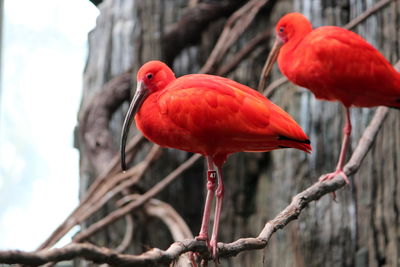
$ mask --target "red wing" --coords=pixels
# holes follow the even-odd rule
[[[221,140],[229,140],[255,147],[251,150],[256,150],[259,143],[261,149],[263,142],[273,142],[281,138],[305,141],[307,137],[293,119],[284,111],[257,92],[250,88],[228,79],[210,75],[189,75],[180,78],[173,82],[159,98],[158,102],[162,113],[177,126],[187,130],[199,138]]]
[[[303,71],[314,76],[313,82],[318,83],[313,86],[326,87],[329,89],[341,90],[348,94],[350,89],[353,93],[366,94],[371,93],[373,94],[394,96],[400,94],[400,88],[396,88],[400,85],[400,76],[390,63],[388,62],[380,52],[358,35],[350,31],[338,27],[328,26],[324,26],[316,29],[306,36],[299,50],[297,56],[302,62]]]

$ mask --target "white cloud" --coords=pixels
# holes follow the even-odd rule
[[[21,157],[17,153],[17,149],[15,145],[8,141],[0,143],[2,148],[0,151],[0,156],[1,166],[3,170],[3,175],[7,175],[0,181],[0,185],[5,182],[5,179],[12,179],[12,183],[18,183],[22,177],[21,178],[22,171],[25,166],[25,163]],[[11,181],[6,181],[9,182]],[[1,190],[1,185],[0,188]]]
[[[4,178],[3,174],[0,173],[0,193],[2,189],[2,188],[4,184]]]
[[[77,200],[71,202],[71,198],[75,193],[76,188],[65,181],[60,185],[61,179],[44,178],[46,179],[38,179],[34,181],[29,199],[29,203],[26,203],[22,206],[15,206],[7,208],[0,222],[0,229],[8,229],[2,233],[2,247],[6,249],[14,249],[23,247],[28,250],[33,250],[64,220],[66,216],[77,204]]]
[[[98,11],[89,1],[75,0],[63,1],[65,0],[38,0],[34,1],[30,0],[9,0],[5,2],[4,7],[6,20],[11,24],[27,27],[33,31],[50,30],[55,30],[62,33],[69,38],[76,41],[79,45],[84,40],[88,25],[91,27],[94,23],[93,18],[97,16]]]

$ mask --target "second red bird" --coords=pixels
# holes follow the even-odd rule
[[[353,106],[360,107],[371,107],[381,105],[391,107],[400,108],[400,75],[381,53],[357,34],[343,28],[332,26],[324,26],[313,30],[310,21],[300,13],[289,13],[281,18],[275,27],[276,35],[276,41],[268,57],[261,75],[260,88],[262,87],[275,61],[278,60],[280,70],[289,80],[298,85],[310,89],[318,99],[333,101],[339,101],[345,106],[346,122],[344,128],[344,135],[343,142],[336,171],[324,176],[321,180],[331,179],[340,173],[348,184],[348,178],[343,171],[351,130],[351,125],[349,108]]]

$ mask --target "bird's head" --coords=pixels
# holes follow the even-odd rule
[[[147,97],[151,94],[157,91],[164,89],[169,83],[175,79],[175,76],[171,69],[165,64],[159,61],[149,61],[142,66],[139,70],[137,74],[137,85],[135,93],[131,103],[129,107],[128,112],[125,118],[122,130],[120,151],[121,153],[121,165],[123,170],[126,170],[125,155],[126,140],[127,138],[129,128],[136,114]]]
[[[284,16],[280,19],[276,25],[275,29],[276,37],[280,44],[283,44],[299,36],[302,37],[308,33],[312,30],[312,25],[306,17],[300,13],[289,13]]]
[[[137,74],[137,90],[140,88],[144,88],[149,91],[149,93],[164,89],[171,81],[175,79],[175,76],[172,70],[163,62],[154,60],[155,61],[150,61],[144,64],[139,70]]]
[[[259,86],[259,90],[264,89],[266,80],[272,68],[278,57],[281,47],[286,43],[299,37],[303,37],[307,34],[312,31],[312,25],[308,19],[303,15],[299,13],[289,13],[284,16],[280,19],[276,25],[275,30],[276,38],[273,46],[271,49],[261,74]]]

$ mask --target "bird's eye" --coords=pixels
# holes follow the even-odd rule
[[[279,32],[282,32],[280,33],[284,32],[284,27],[282,25],[279,29]]]
[[[150,80],[153,78],[153,74],[152,73],[148,73],[146,76],[147,79]]]

